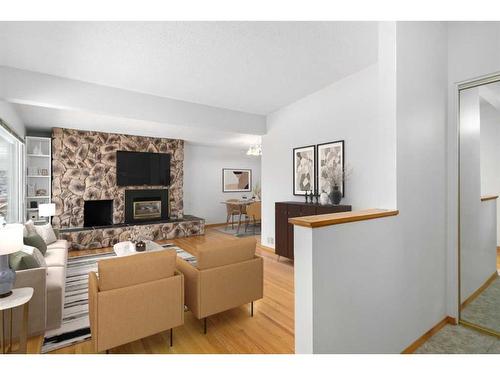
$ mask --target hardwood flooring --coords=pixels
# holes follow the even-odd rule
[[[213,316],[208,318],[208,333],[204,336],[202,321],[198,321],[190,312],[186,312],[184,325],[174,329],[174,346],[169,348],[169,333],[166,332],[149,337],[112,349],[111,353],[145,354],[149,353],[194,354],[216,354],[247,353],[263,354],[267,353],[286,354],[294,352],[294,283],[293,262],[282,257],[278,263],[275,253],[262,246],[258,238],[257,253],[264,258],[264,298],[254,303],[254,318],[250,317],[248,304]],[[218,231],[214,228],[207,228],[205,235],[178,239],[170,241],[188,251],[195,245],[222,239],[236,239],[236,238]],[[93,353],[90,340],[51,352],[57,354],[82,354]],[[40,353],[42,336],[29,339],[28,348],[29,353]],[[76,256],[94,253],[111,252],[111,248],[95,250],[72,251],[69,256]]]

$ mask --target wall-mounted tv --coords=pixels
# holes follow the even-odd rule
[[[116,163],[117,175],[117,186],[136,186],[140,185],[161,186],[166,186],[170,185],[170,154],[160,153],[117,151],[117,159]]]

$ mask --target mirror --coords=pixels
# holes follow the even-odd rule
[[[500,193],[500,82],[494,82],[462,89],[459,92],[459,130],[460,134],[459,169],[459,180],[460,186],[459,201],[460,225],[460,321],[464,324],[500,335],[500,280],[499,276],[500,262],[499,248],[500,244],[500,222],[497,198]]]

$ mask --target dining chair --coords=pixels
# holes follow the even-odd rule
[[[245,227],[245,231],[246,233],[248,226],[249,221],[250,223],[250,218],[253,222],[254,228],[254,235],[256,232],[256,226],[257,222],[261,223],[261,202],[256,202],[249,204],[246,208],[246,216],[247,218]]]
[[[226,229],[231,221],[231,228],[234,229],[234,216],[240,216],[241,218],[241,209],[239,204],[236,203],[240,201],[237,199],[229,199],[225,202],[226,204],[227,214],[226,225]]]

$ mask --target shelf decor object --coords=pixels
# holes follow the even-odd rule
[[[1,228],[0,229],[0,299],[7,297],[12,294],[12,290],[15,280],[15,272],[9,267],[9,255],[23,249],[23,224],[12,224]]]
[[[50,203],[52,182],[51,177],[51,138],[47,137],[38,137],[26,136],[26,205],[25,209],[26,215],[26,220],[31,219],[37,223],[47,222],[47,216],[43,217],[39,212],[39,205]]]

